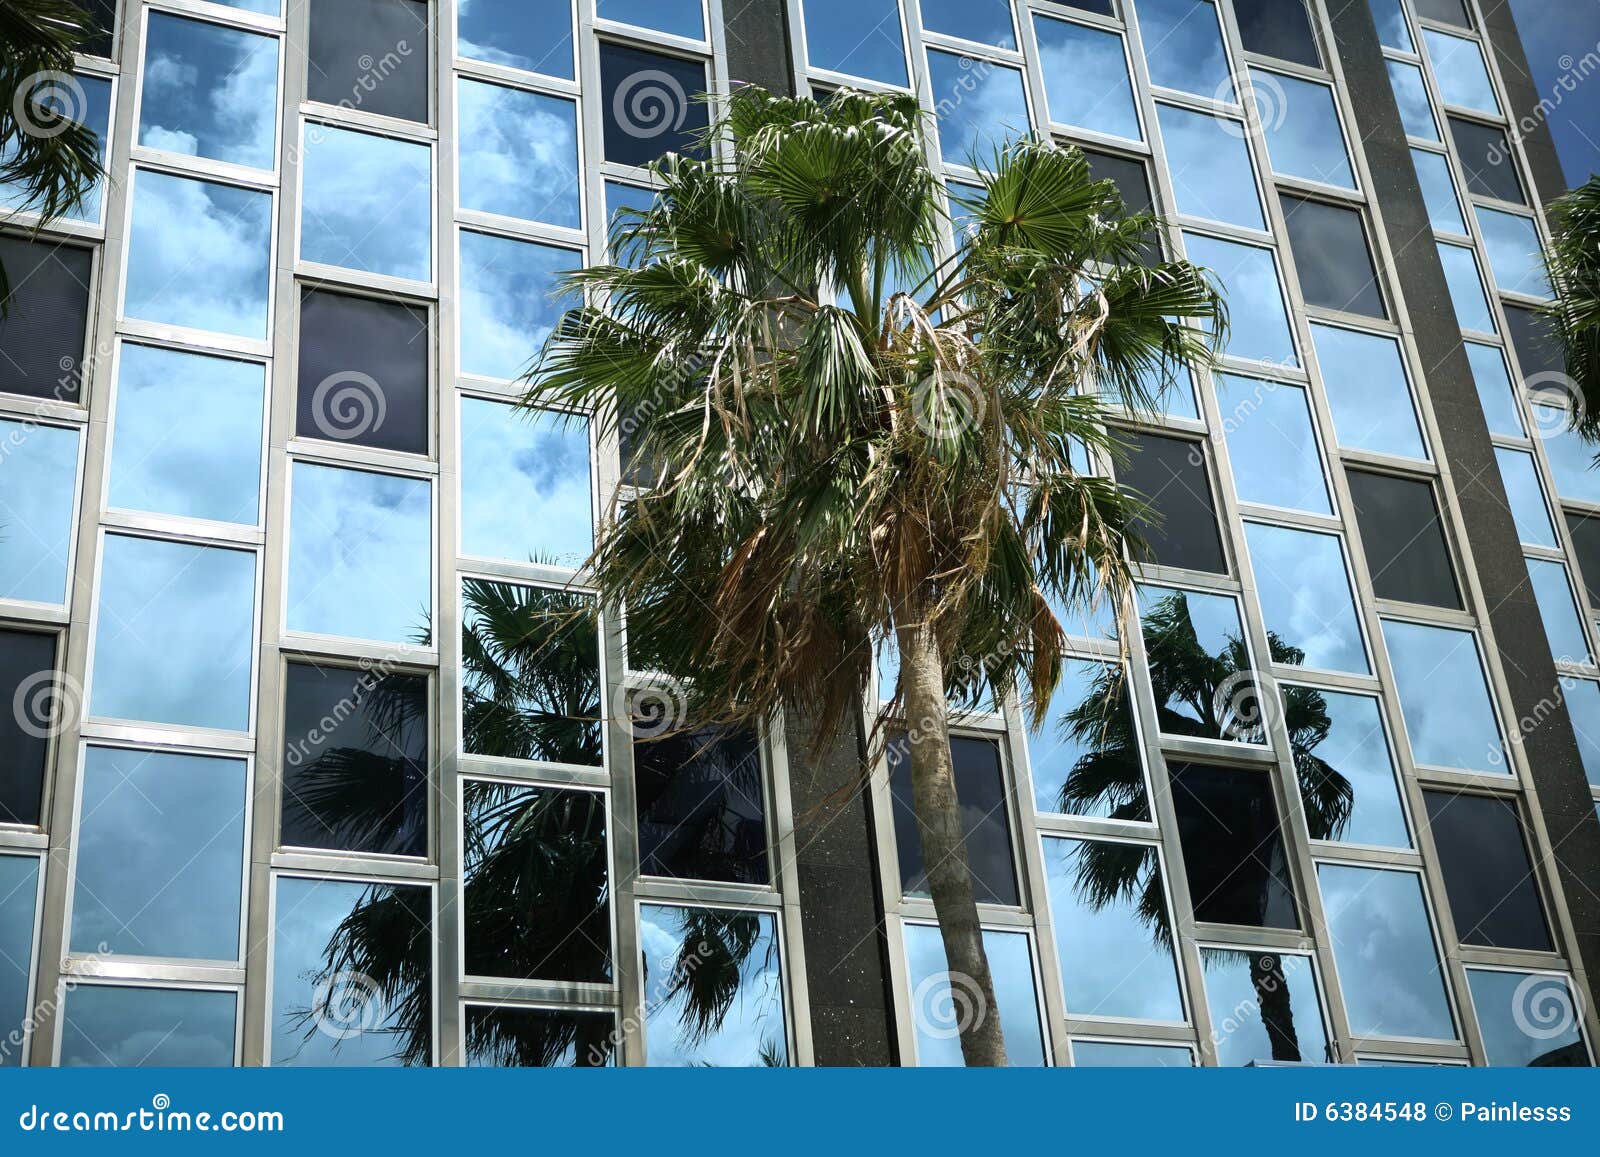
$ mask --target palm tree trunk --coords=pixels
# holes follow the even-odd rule
[[[1249,954],[1251,979],[1256,992],[1262,1023],[1268,1036],[1273,1060],[1287,1062],[1303,1061],[1295,1027],[1291,998],[1280,955],[1253,951]]]
[[[922,614],[913,612],[897,632],[909,747],[914,811],[921,839],[923,862],[943,943],[951,984],[958,1007],[961,1049],[967,1066],[1005,1066],[1007,1061],[992,978],[984,947],[955,785],[949,737],[942,656],[937,638]],[[970,1010],[961,1006],[964,995],[976,1003]]]

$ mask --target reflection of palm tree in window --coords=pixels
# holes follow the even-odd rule
[[[763,921],[773,919],[748,912],[688,907],[676,909],[680,920],[678,949],[661,995],[646,1012],[648,1016],[663,1016],[670,1006],[677,1005],[678,1048],[685,1053],[711,1042],[722,1030],[743,986],[744,971],[757,947],[766,944],[760,971],[779,969],[777,939],[763,934]],[[787,1046],[781,1037],[763,1040],[758,1054],[762,1067],[779,1067],[787,1064]],[[649,962],[646,957],[643,990],[650,994]],[[781,1014],[772,1022],[781,1033],[784,1024]]]

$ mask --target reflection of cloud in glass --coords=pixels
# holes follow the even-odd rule
[[[300,255],[304,260],[419,281],[431,280],[432,181],[430,148],[424,145],[309,122],[304,129]]]
[[[1259,230],[1265,228],[1252,164],[1242,126],[1213,115],[1174,106],[1159,105],[1158,114],[1178,211],[1185,215],[1214,220]]]
[[[1427,210],[1430,223],[1435,229],[1460,235],[1466,231],[1449,166],[1449,159],[1446,155],[1413,148],[1410,153]]]
[[[23,1024],[27,1016],[29,978],[33,957],[33,938],[39,859],[34,856],[0,855],[0,1027],[7,1032]],[[0,1068],[20,1066],[22,1050],[15,1048],[0,1049]]]
[[[1030,129],[1022,72],[976,59],[930,50],[928,54],[931,91],[936,111],[941,151],[946,163],[969,164],[976,160],[979,167],[986,167],[993,152],[1008,141],[1026,137]]]
[[[1473,633],[1469,631],[1385,619],[1383,628],[1414,759],[1418,764],[1491,773],[1509,773]]]
[[[974,3],[970,0],[920,0],[921,18],[924,30],[954,36],[977,43],[1015,49],[1016,41],[1010,5],[1004,2]]]
[[[1036,15],[1034,21],[1051,121],[1135,140],[1142,140],[1121,36],[1117,34]]]
[[[79,434],[75,429],[0,420],[0,597],[51,603],[66,601],[67,567],[72,534],[72,512],[75,499]]]
[[[1556,549],[1558,543],[1545,500],[1533,456],[1528,452],[1497,446],[1494,451],[1511,515],[1520,543]]]
[[[1394,60],[1385,60],[1393,93],[1397,103],[1404,130],[1408,136],[1431,141],[1439,141],[1439,135],[1421,70],[1416,65]]]
[[[575,101],[461,78],[458,82],[458,101],[460,165],[460,201],[463,208],[574,228],[581,224]]]
[[[231,991],[207,991],[77,984],[68,995],[64,1004],[60,1063],[61,1067],[229,1067],[235,1063],[236,994]]]
[[[1582,664],[1590,663],[1590,652],[1565,566],[1554,560],[1527,558],[1526,562],[1535,599],[1539,609],[1553,656],[1557,659]]]
[[[459,0],[457,7],[457,56],[567,79],[573,78],[573,60],[570,0]]]
[[[1590,1063],[1584,1046],[1576,1002],[1569,977],[1469,967],[1467,975],[1489,1065],[1496,1067],[1587,1067]]]
[[[1563,676],[1561,680],[1562,698],[1573,724],[1581,757],[1588,781],[1594,787],[1600,788],[1600,684],[1592,680]]]
[[[701,0],[597,0],[597,17],[630,24],[692,39],[701,39],[704,35]]]
[[[964,1067],[959,1032],[960,1023],[998,1014],[1008,1063],[1012,1067],[1042,1067],[1045,1059],[1028,937],[1022,933],[983,930],[983,945],[990,968],[997,1010],[981,1008],[978,990],[970,978],[950,975],[940,931],[936,926],[906,923],[903,927],[913,1005],[912,1016],[917,1042],[918,1067]]]
[[[273,169],[277,103],[278,41],[274,38],[155,12],[149,16],[141,94],[139,141],[140,145],[264,169]]]
[[[109,156],[109,124],[111,83],[108,79],[76,73],[72,79],[84,95],[82,105],[70,108],[63,102],[53,103],[55,111],[68,115],[81,111],[83,124],[97,136],[100,145],[99,158],[103,168]],[[100,221],[104,182],[102,177],[85,194],[80,204],[64,216],[71,219],[95,222]],[[29,198],[15,182],[0,182],[0,210],[14,211],[20,209]],[[0,148],[0,159],[8,160],[16,154],[13,147]]]
[[[898,0],[806,0],[804,6],[804,28],[809,66],[896,85],[906,85],[907,77]]]
[[[1328,1060],[1326,1036],[1319,1005],[1314,967],[1310,957],[1252,949],[1200,948],[1217,1063],[1225,1067],[1245,1066],[1253,1061],[1289,1061],[1320,1064]]]
[[[1193,1059],[1190,1050],[1185,1046],[1144,1044],[1110,1041],[1093,1041],[1074,1039],[1072,1046],[1074,1067],[1192,1067]]]
[[[1292,385],[1218,373],[1214,377],[1234,478],[1235,490],[1242,501],[1330,515],[1331,511],[1321,461],[1304,390]]]
[[[1477,205],[1476,211],[1490,268],[1498,288],[1502,291],[1547,298],[1551,295],[1537,232],[1531,218]]]
[[[1523,428],[1504,356],[1498,348],[1472,342],[1464,342],[1471,369],[1478,398],[1491,432],[1516,437],[1523,436]],[[1550,454],[1550,443],[1547,439],[1546,450]],[[1590,455],[1584,450],[1585,460]]]
[[[1399,345],[1391,337],[1314,323],[1309,327],[1335,421],[1335,436],[1341,446],[1422,459],[1426,457]]]
[[[1316,694],[1326,718],[1326,725],[1308,730],[1302,739],[1306,754],[1321,760],[1350,786],[1352,797],[1348,820],[1332,830],[1313,832],[1313,838],[1328,838],[1356,844],[1403,848],[1411,846],[1378,702],[1370,696],[1319,689]]]
[[[1142,0],[1138,7],[1138,22],[1149,71],[1151,84],[1196,94],[1208,98],[1227,98],[1223,88],[1230,77],[1215,6],[1207,0]]]
[[[550,290],[558,273],[580,267],[584,260],[578,251],[463,230],[460,235],[460,348],[462,373],[513,380],[532,364],[559,318],[563,305],[551,299]]]
[[[1273,172],[1350,188],[1355,184],[1331,87],[1281,74],[1251,69]]]
[[[1471,248],[1439,242],[1436,247],[1445,274],[1450,299],[1461,328],[1487,333],[1498,332],[1487,301],[1476,258]]]
[[[1244,525],[1267,628],[1288,646],[1303,652],[1303,658],[1294,665],[1364,674],[1369,671],[1340,540],[1336,536],[1250,522]]]
[[[1184,242],[1189,260],[1212,271],[1228,300],[1232,329],[1226,353],[1234,357],[1289,366],[1300,365],[1286,315],[1273,250],[1185,232]]]
[[[1431,29],[1422,29],[1422,35],[1437,81],[1441,98],[1448,105],[1470,109],[1497,116],[1500,111],[1480,48],[1475,41]]]

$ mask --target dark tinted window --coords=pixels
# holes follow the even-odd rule
[[[1415,10],[1419,16],[1468,29],[1472,28],[1472,22],[1463,0],[1413,0]]]
[[[429,349],[427,312],[422,308],[311,290],[302,296],[299,355],[297,434],[302,437],[332,440],[410,453],[428,453],[428,381]]]
[[[0,633],[0,702],[13,708],[0,711],[0,823],[39,825],[43,781],[46,773],[50,733],[64,722],[60,718],[62,703],[52,676],[55,662],[55,636],[6,630]]]
[[[505,1006],[468,1006],[466,1013],[466,1064],[470,1067],[598,1067],[613,1064],[616,1039],[616,1017],[608,1012]]]
[[[86,249],[28,241],[13,237],[0,237],[0,263],[7,273],[10,289],[4,318],[0,318],[0,391],[77,402],[85,349],[92,254]]]
[[[1316,39],[1304,0],[1232,0],[1243,47],[1247,51],[1317,67],[1321,63]]]
[[[1456,117],[1451,115],[1448,120],[1450,130],[1456,144],[1469,190],[1474,194],[1520,203],[1526,202],[1505,135],[1501,129]]]
[[[1307,304],[1376,317],[1386,316],[1382,293],[1379,289],[1359,211],[1284,195],[1282,203],[1303,294]]]
[[[1524,384],[1542,374],[1562,374],[1565,370],[1565,359],[1562,349],[1545,318],[1531,308],[1503,303],[1511,344],[1519,366]]]
[[[1261,927],[1298,928],[1295,903],[1270,776],[1266,771],[1234,769],[1176,762],[1170,767],[1173,802],[1178,821],[1180,841],[1196,919],[1205,922]]]
[[[283,845],[365,853],[417,856],[427,855],[428,692],[426,680],[420,676],[380,675],[372,671],[291,663],[286,671],[282,833]]]
[[[1015,875],[1003,773],[998,747],[991,741],[955,736],[951,741],[956,789],[961,809],[976,901],[982,903],[1017,905],[1021,901]],[[887,751],[894,807],[894,824],[903,888],[907,894],[928,896],[928,884],[913,803],[910,749],[905,735],[895,735]]]
[[[1531,867],[1515,801],[1495,797],[1431,791],[1425,793],[1429,820],[1458,936],[1463,944],[1516,949],[1547,950],[1551,948],[1535,876]]]
[[[1117,478],[1123,488],[1134,491],[1148,507],[1148,517],[1140,517],[1137,528],[1149,548],[1149,560],[1159,564],[1220,573],[1226,572],[1213,498],[1201,443],[1150,433],[1129,433],[1127,460],[1117,465]]]
[[[1600,608],[1600,518],[1592,518],[1570,512],[1565,515],[1578,563],[1584,574],[1589,604],[1593,607]]]
[[[755,737],[746,732],[710,728],[652,738],[635,735],[634,760],[641,873],[647,875],[765,885],[769,879],[761,759]]]
[[[1347,473],[1374,591],[1381,598],[1459,609],[1460,602],[1445,537],[1430,484],[1424,481],[1350,469]]]
[[[76,0],[77,6],[88,14],[91,32],[76,48],[81,54],[112,58],[114,32],[117,21],[117,0]]]
[[[1153,214],[1153,206],[1146,167],[1143,162],[1111,154],[1083,149],[1092,178],[1096,180],[1111,180],[1116,186],[1128,215]],[[1160,261],[1160,242],[1153,227],[1144,240],[1142,250],[1148,260],[1153,262]]]
[[[700,97],[708,88],[703,64],[604,42],[600,47],[605,159],[616,164],[644,166],[670,152],[687,153],[694,151],[695,135],[706,128],[708,107]]]
[[[429,5],[419,0],[310,0],[307,96],[311,100],[424,123],[429,120]]]
[[[1061,0],[1064,6],[1108,16],[1116,16],[1113,0]]]

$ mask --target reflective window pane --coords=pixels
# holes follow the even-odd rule
[[[661,721],[643,717],[635,721],[634,766],[640,870],[644,875],[761,885],[770,880],[761,753],[756,739],[750,732],[715,728],[659,734]]]
[[[1490,271],[1500,292],[1521,294],[1547,299],[1552,296],[1544,264],[1543,251],[1532,218],[1479,206],[1475,208]]]
[[[0,534],[0,597],[53,604],[66,602],[68,566],[73,532],[72,519],[76,496],[79,435],[76,429],[0,419]]]
[[[1271,249],[1184,232],[1184,242],[1189,260],[1213,272],[1229,302],[1232,328],[1226,353],[1232,357],[1285,366],[1300,365],[1286,314],[1276,261]]]
[[[1332,514],[1322,464],[1304,389],[1292,385],[1216,373],[1214,379],[1237,494],[1242,501],[1324,514]]]
[[[1450,297],[1456,313],[1461,328],[1490,334],[1498,332],[1486,298],[1477,262],[1473,250],[1465,247],[1441,242],[1436,247],[1444,270]]]
[[[1242,46],[1246,51],[1319,68],[1321,61],[1305,0],[1232,0]]]
[[[460,234],[460,294],[459,311],[461,372],[496,379],[515,379],[529,368],[566,307],[549,296],[558,273],[582,267],[583,255],[573,250],[463,230]]]
[[[906,63],[898,0],[804,0],[804,33],[809,66],[894,85],[905,85],[907,81]]]
[[[20,1067],[23,1060],[25,1034],[30,1013],[29,1002],[30,978],[34,957],[34,925],[40,859],[35,856],[0,855],[0,1068]]]
[[[300,253],[302,260],[424,282],[432,278],[432,158],[429,146],[313,122],[305,125],[302,158],[302,189]]]
[[[1440,141],[1439,131],[1433,114],[1422,71],[1418,66],[1395,60],[1385,60],[1393,94],[1397,103],[1402,123],[1407,136],[1429,141]]]
[[[279,877],[275,889],[271,1002],[268,1012],[270,1063],[277,1066],[314,1067],[418,1066],[431,1064],[433,1048],[432,953],[432,889],[422,886]],[[349,961],[369,962],[366,973],[350,973]]]
[[[1048,837],[1043,842],[1051,914],[1060,961],[1063,995],[1069,1016],[1100,1016],[1159,1021],[1183,1021],[1184,1008],[1174,959],[1161,863],[1154,845]]]
[[[1143,0],[1138,5],[1138,24],[1152,85],[1174,89],[1221,101],[1233,101],[1235,96],[1215,5],[1208,0]]]
[[[285,674],[280,842],[283,846],[355,853],[419,857],[428,854],[429,690],[426,678],[367,669],[288,663]]]
[[[1591,1063],[1582,1035],[1583,1004],[1574,994],[1570,980],[1564,976],[1469,967],[1467,975],[1489,1065],[1497,1067],[1588,1067]]]
[[[85,73],[72,73],[67,84],[46,83],[12,94],[22,108],[31,103],[37,108],[83,126],[98,139],[98,158],[103,170],[109,167],[111,80]],[[103,173],[83,193],[77,204],[64,212],[63,219],[101,223],[106,178]],[[37,212],[40,206],[38,194],[21,180],[0,180],[0,210]],[[14,136],[0,146],[0,161],[8,162],[17,155]],[[88,48],[80,42],[77,51],[88,52]],[[12,288],[17,289],[17,279],[13,275]]]
[[[668,153],[698,154],[697,139],[708,126],[708,105],[700,99],[709,87],[704,64],[604,41],[600,42],[604,159],[616,164],[639,166],[650,164]],[[851,35],[856,36],[860,26],[858,18],[850,23]]]
[[[1270,775],[1265,771],[1173,762],[1169,764],[1173,804],[1195,918],[1203,922],[1256,927],[1299,928],[1297,909]]]
[[[605,796],[598,792],[467,780],[463,785],[465,973],[472,976],[522,980],[606,983],[612,979],[611,926]]]
[[[433,37],[426,0],[310,0],[307,95],[309,100],[425,123],[429,121],[430,47]]]
[[[591,598],[550,588],[466,578],[462,586],[463,614],[462,726],[464,750],[469,754],[595,768],[603,764],[598,620]]]
[[[1566,568],[1562,563],[1546,559],[1527,558],[1526,562],[1533,591],[1544,625],[1553,656],[1559,661],[1586,664],[1591,662],[1590,651]]]
[[[1491,773],[1507,772],[1500,734],[1473,633],[1469,631],[1385,619],[1383,627],[1414,760],[1421,765]]]
[[[1485,947],[1546,951],[1553,948],[1543,914],[1538,879],[1531,864],[1515,799],[1428,789],[1424,792],[1433,839],[1460,942]]]
[[[1424,480],[1353,469],[1346,470],[1374,594],[1382,598],[1461,610],[1461,603],[1448,548],[1431,485]]]
[[[1301,686],[1281,686],[1280,702],[1294,755],[1303,810],[1311,839],[1404,849],[1412,847],[1378,699],[1369,696]]]
[[[1248,691],[1247,673],[1253,670],[1236,600],[1230,596],[1146,585],[1138,587],[1137,597],[1161,733],[1262,744],[1266,742],[1258,717],[1254,725],[1234,716],[1229,706],[1235,690]]]
[[[55,675],[56,635],[0,629],[0,703],[12,704],[12,709],[0,713],[0,824],[40,825],[42,797],[52,734],[60,730],[66,706]],[[0,904],[4,903],[4,888],[0,885]],[[0,1025],[4,1025],[3,1010],[0,1006]]]
[[[1568,429],[1568,412],[1537,403],[1533,408],[1534,424],[1543,444],[1557,491],[1562,498],[1588,502],[1600,502],[1600,472],[1595,465],[1596,448],[1584,441],[1576,432]]]
[[[104,539],[100,596],[94,645],[91,714],[106,718],[243,731],[250,720],[256,556],[248,552],[109,534]]]
[[[691,39],[704,39],[704,30],[701,0],[597,0],[597,14],[600,18],[629,24]]]
[[[1022,71],[974,61],[964,56],[929,49],[928,54],[929,81],[935,108],[941,153],[945,163],[964,164],[983,169],[994,168],[994,156],[1007,142],[1026,138],[1031,131]]]
[[[287,608],[287,625],[289,630],[389,642],[425,645],[431,640],[432,593],[431,485],[427,480],[323,466],[303,461],[293,463]]]
[[[1391,337],[1313,323],[1310,329],[1334,421],[1336,437],[1341,447],[1423,459],[1427,458],[1399,344]]]
[[[916,1064],[920,1067],[962,1067],[964,1063],[959,1037],[963,1013],[979,997],[970,978],[951,974],[938,926],[906,923],[903,927],[912,1000],[912,1019],[916,1037]],[[1007,1062],[1010,1067],[1041,1067],[1046,1064],[1029,940],[1024,933],[985,930],[982,934],[984,950],[989,963]]]
[[[1465,6],[1465,0],[1414,0],[1416,11],[1420,17],[1454,25],[1469,30],[1474,26]]]
[[[769,913],[647,904],[640,906],[640,941],[644,959],[644,997],[647,1064],[653,1067],[775,1067],[790,1064],[785,1018],[781,964],[775,916]]]
[[[1424,200],[1430,225],[1436,230],[1465,236],[1467,230],[1446,155],[1413,148],[1411,152],[1414,168]]]
[[[232,1067],[235,1062],[235,1038],[238,994],[228,991],[78,984],[68,992],[61,1014],[63,1022],[58,1064],[62,1067],[168,1068],[173,1067]]]
[[[1381,318],[1387,317],[1383,294],[1376,275],[1361,214],[1356,210],[1321,202],[1284,195],[1280,197],[1302,293],[1308,305]]]
[[[1148,173],[1145,162],[1090,149],[1082,149],[1084,156],[1088,163],[1092,180],[1113,180],[1128,215],[1150,215],[1154,212]],[[1153,227],[1141,245],[1141,252],[1145,261],[1153,265],[1161,260],[1161,243],[1156,231]],[[1187,415],[1194,416],[1192,395],[1182,407]]]
[[[1498,116],[1500,111],[1478,42],[1447,33],[1425,28],[1421,33],[1444,104]]]
[[[1282,74],[1251,69],[1250,76],[1261,115],[1273,172],[1353,189],[1356,185],[1331,87]]]
[[[1062,661],[1061,679],[1050,701],[1042,727],[1026,737],[1036,808],[1041,812],[1149,822],[1150,813],[1128,681],[1117,664],[1068,657]]]
[[[1573,546],[1573,553],[1584,578],[1589,606],[1600,609],[1600,519],[1567,511],[1565,517]]]
[[[986,3],[975,4],[968,0],[920,0],[921,21],[924,30],[959,37],[977,43],[1012,49],[1016,48],[1016,39],[1008,4]]]
[[[1051,121],[1133,140],[1142,140],[1122,37],[1118,34],[1035,14],[1034,22]]]
[[[278,39],[152,11],[146,27],[137,143],[146,147],[269,170],[274,168],[277,118]]]
[[[1468,341],[1465,346],[1479,400],[1491,433],[1519,437],[1523,436],[1523,426],[1504,356],[1498,348]]]
[[[456,55],[564,79],[573,79],[572,0],[460,0],[457,5]]]
[[[1201,948],[1200,953],[1213,1026],[1212,1043],[1218,1065],[1233,1067],[1276,1062],[1316,1064],[1331,1061],[1319,1000],[1314,964],[1310,956],[1253,949]]]
[[[459,198],[461,208],[572,228],[581,226],[581,188],[578,177],[579,160],[576,103],[567,99],[461,78],[457,82],[459,170]]]
[[[1509,338],[1524,384],[1534,390],[1553,381],[1559,387],[1565,377],[1565,359],[1563,350],[1547,318],[1535,309],[1503,302]]]
[[[1270,636],[1274,638],[1274,660],[1282,664],[1362,674],[1370,672],[1355,609],[1346,562],[1339,536],[1247,521],[1245,529],[1264,619]]]
[[[1457,1039],[1438,953],[1431,930],[1419,874],[1325,863],[1317,867],[1329,931],[1352,1033],[1358,1036],[1378,1036],[1449,1040]]]
[[[604,1067],[616,1064],[617,1020],[611,1012],[529,1007],[471,1005],[465,1010],[465,1064],[469,1067]]]
[[[1157,564],[1220,573],[1227,571],[1218,528],[1217,517],[1201,442],[1135,431],[1123,436],[1128,448],[1127,459],[1117,465],[1118,484],[1148,509],[1137,520],[1138,531],[1148,548],[1149,559]]]
[[[307,289],[301,296],[296,433],[301,437],[334,441],[424,455],[429,451],[429,365],[431,353],[427,310],[394,302]]]
[[[1404,0],[1369,0],[1369,6],[1377,26],[1380,44],[1409,53],[1415,51],[1405,14]]]
[[[1156,106],[1179,213],[1255,229],[1265,228],[1243,125],[1226,118],[1169,105]]]
[[[505,403],[463,396],[461,400],[461,551],[469,555],[570,567],[579,567],[594,548],[588,421],[544,411],[523,411]]]
[[[1020,903],[1007,810],[1007,794],[998,745],[988,740],[956,736],[951,739],[955,787],[960,804],[967,851],[977,902],[1014,906]],[[920,835],[912,799],[912,774],[909,741],[902,735],[893,736],[887,747],[896,844],[903,891],[909,895],[929,895]]]
[[[84,757],[72,911],[71,948],[75,953],[223,961],[239,960],[247,785],[246,764],[241,760],[87,746]]]
[[[77,403],[86,342],[93,252],[85,248],[0,236],[0,264],[8,271],[9,293],[4,299],[5,313],[0,319],[0,391]]]
[[[1588,782],[1594,787],[1600,787],[1600,682],[1563,675],[1560,679],[1563,701],[1570,717]]]
[[[1451,115],[1447,122],[1471,194],[1522,204],[1526,201],[1521,182],[1517,174],[1515,158],[1502,129]]]
[[[1076,1067],[1094,1068],[1123,1067],[1153,1068],[1158,1067],[1193,1067],[1193,1057],[1188,1047],[1182,1046],[1074,1039],[1072,1043],[1073,1062]]]
[[[273,203],[272,194],[140,169],[134,175],[133,207],[127,251],[123,312],[126,317],[256,339],[267,338]],[[206,254],[206,260],[196,262],[195,254]]]
[[[1531,453],[1497,446],[1495,452],[1510,509],[1520,541],[1529,545],[1555,548],[1558,543]]]

